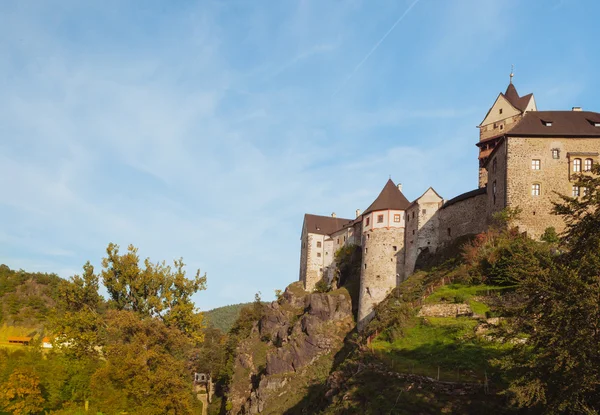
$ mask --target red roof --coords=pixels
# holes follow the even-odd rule
[[[353,222],[353,219],[349,219],[327,216],[322,216],[309,214],[305,214],[304,219],[305,225],[308,233],[311,233],[324,235],[328,235],[340,229],[345,225]]]
[[[526,113],[522,119],[510,130],[505,134],[508,136],[524,136],[565,137],[600,137],[600,126],[594,126],[600,123],[600,113],[585,111],[532,111]]]

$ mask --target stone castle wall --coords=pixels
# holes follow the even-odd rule
[[[480,233],[486,230],[488,225],[487,214],[487,195],[484,193],[447,205],[438,211],[439,216],[438,239],[440,246],[445,245],[457,238],[467,235]]]
[[[404,242],[405,236],[404,228],[394,228],[388,229],[380,228],[365,232],[363,236],[362,245],[363,252],[361,268],[361,279],[359,301],[358,326],[360,330],[374,315],[374,306],[380,303],[401,280],[404,268]]]
[[[545,229],[551,226],[556,228],[559,232],[564,229],[564,223],[562,218],[551,213],[553,206],[552,202],[560,200],[557,193],[569,196],[573,195],[573,182],[571,178],[573,171],[573,158],[583,159],[592,158],[596,164],[600,161],[597,155],[600,150],[600,138],[516,138],[510,137],[507,143],[507,171],[506,202],[507,206],[521,208],[522,212],[517,223],[521,231],[527,232],[530,237],[537,239],[542,235]],[[540,184],[540,196],[532,196],[532,187],[535,183]],[[532,158],[540,160],[540,169],[534,171],[531,167]],[[559,149],[559,159],[552,158],[552,149]],[[590,153],[586,155],[573,155],[569,158],[569,153]]]
[[[437,249],[439,237],[439,216],[438,211],[440,206],[440,202],[434,200],[432,201],[420,201],[412,205],[407,211],[407,215],[410,219],[407,222],[405,248],[405,259],[404,280],[413,273],[417,259],[420,253],[426,250],[434,253]]]

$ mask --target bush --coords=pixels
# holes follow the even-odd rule
[[[315,288],[314,291],[320,293],[325,293],[329,291],[330,291],[330,286],[326,280],[325,278],[324,278],[320,280],[315,284]]]

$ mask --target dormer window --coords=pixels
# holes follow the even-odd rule
[[[553,123],[551,122],[553,121],[546,121],[542,120],[542,123],[544,126],[551,127]]]
[[[600,127],[600,122],[595,122],[592,124],[596,127]]]

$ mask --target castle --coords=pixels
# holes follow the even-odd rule
[[[459,237],[481,233],[486,230],[494,213],[508,207],[519,208],[523,211],[515,224],[532,238],[539,238],[548,226],[560,231],[565,227],[561,218],[551,213],[552,203],[562,194],[576,197],[586,191],[574,185],[573,174],[590,170],[593,164],[599,162],[600,140],[600,113],[584,111],[577,106],[568,111],[538,111],[533,94],[520,96],[512,82],[513,73],[505,93],[500,93],[479,126],[479,188],[446,200],[431,187],[411,203],[403,195],[401,186],[389,180],[373,203],[363,212],[356,210],[356,219],[345,219],[332,216],[305,215],[301,235],[300,279],[307,291],[312,291],[320,279],[331,281],[335,270],[334,254],[340,247],[351,244],[360,245],[362,252],[358,322],[359,331],[373,316],[375,305],[382,301],[391,290],[413,273],[417,259],[424,252],[432,253]]]

